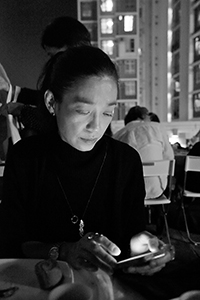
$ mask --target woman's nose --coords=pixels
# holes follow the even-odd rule
[[[95,115],[94,114],[90,120],[87,125],[87,129],[94,131],[98,131],[100,127],[100,120],[98,116]]]

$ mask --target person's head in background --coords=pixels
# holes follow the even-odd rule
[[[124,119],[124,123],[125,125],[132,121],[141,120],[146,121],[150,121],[149,113],[147,108],[145,107],[137,106],[135,106],[131,108],[130,109]]]
[[[41,42],[42,47],[50,57],[58,53],[58,52],[65,51],[67,48],[72,47],[84,46],[85,45],[91,46],[91,41],[90,34],[86,27],[80,22],[78,20],[68,16],[62,16],[55,19],[49,24],[47,26],[44,31],[42,35]]]
[[[159,118],[155,113],[151,112],[149,112],[150,121],[156,122],[160,123],[160,119]]]
[[[109,57],[99,48],[88,46],[69,48],[69,49],[52,57],[52,59],[47,63],[42,76],[39,82],[39,87],[44,95],[44,100],[47,108],[51,115],[55,115],[59,134],[62,140],[66,142],[76,149],[82,151],[90,151],[102,136],[111,122],[117,101],[118,83],[118,75],[115,66]]]

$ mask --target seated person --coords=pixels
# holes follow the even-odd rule
[[[159,160],[172,160],[174,156],[173,150],[170,144],[166,133],[164,129],[160,123],[156,122],[151,122],[150,119],[148,110],[144,107],[136,106],[130,109],[124,120],[125,127],[119,130],[113,137],[118,140],[128,144],[139,152],[142,162],[149,162]],[[146,198],[156,198],[160,196],[165,190],[167,186],[167,178],[164,176],[160,177],[150,178],[145,178]]]
[[[151,112],[149,112],[150,121],[156,122],[160,123],[160,119],[159,118],[155,113]]]

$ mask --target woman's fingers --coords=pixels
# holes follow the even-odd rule
[[[100,235],[95,238],[95,241],[100,244],[102,248],[103,248],[109,253],[114,256],[118,256],[121,252],[120,248],[115,244],[109,240],[106,236],[102,235]]]
[[[116,265],[117,261],[116,260],[112,255],[116,255],[120,254],[120,249],[106,237],[100,234],[96,233],[88,233],[78,242],[81,243],[79,247],[81,251],[80,252],[80,256],[79,256],[81,264],[88,269],[90,268],[95,270],[95,266],[102,269],[107,272],[112,273],[112,268]]]
[[[79,266],[84,268],[90,271],[97,271],[99,267],[100,268],[111,275],[113,273],[113,269],[112,264],[113,266],[114,262],[112,262],[107,258],[104,259],[106,260],[102,260],[102,257],[99,253],[99,250],[98,253],[98,257],[95,253],[95,250],[94,252],[90,251],[85,251],[81,253],[81,257],[78,258],[78,262]],[[98,246],[99,245],[95,246],[97,248]],[[99,257],[101,256],[101,258]]]
[[[156,252],[158,249],[159,244],[159,240],[157,237],[146,231],[145,231],[131,238],[130,245],[132,255],[145,252],[149,250],[152,252]]]

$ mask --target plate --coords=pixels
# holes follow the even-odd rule
[[[14,300],[44,300],[48,299],[49,292],[41,289],[35,272],[35,265],[42,260],[34,259],[0,259],[0,288],[6,287],[16,287],[16,291],[7,299]],[[60,267],[64,275],[64,279],[62,283],[73,283],[74,281],[73,272],[66,262],[58,261]]]

